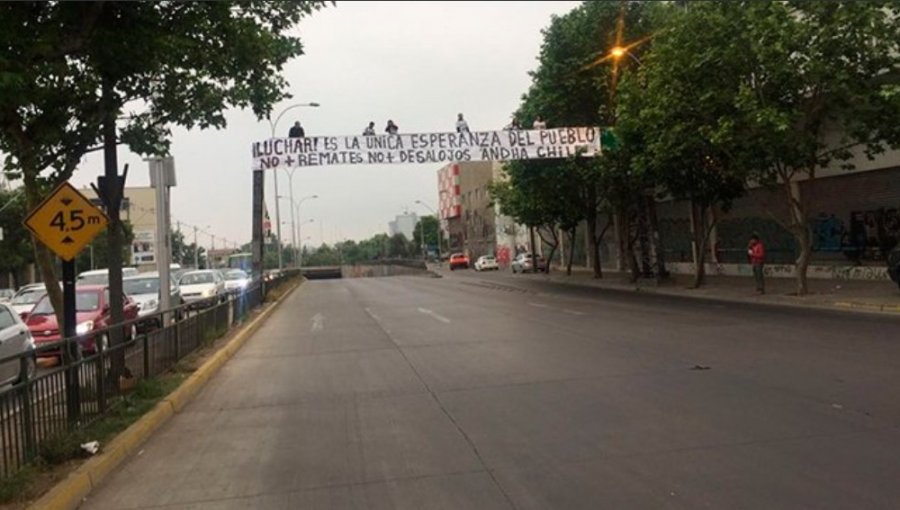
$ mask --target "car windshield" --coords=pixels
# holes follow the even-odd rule
[[[100,293],[97,291],[80,291],[76,293],[76,312],[96,311],[100,307]],[[48,297],[45,296],[38,302],[31,314],[38,315],[49,315],[54,313],[53,308]]]
[[[225,280],[237,280],[248,279],[248,274],[241,270],[232,270],[225,273]]]
[[[108,274],[94,274],[92,275],[83,275],[78,277],[77,283],[80,284],[87,285],[104,284],[108,283]]]
[[[181,279],[179,284],[184,285],[207,284],[214,282],[214,276],[210,273],[186,273]]]
[[[129,295],[152,294],[158,293],[159,289],[159,278],[149,278],[129,279],[123,281],[124,292]]]
[[[33,304],[37,302],[47,292],[42,289],[34,289],[36,290],[29,291],[17,296],[13,299],[11,304],[16,305],[22,305]]]

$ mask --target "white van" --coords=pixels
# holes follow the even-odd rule
[[[99,270],[86,271],[79,274],[77,278],[76,284],[91,285],[103,285],[108,284],[109,276],[108,277],[109,269],[101,269]],[[138,275],[138,270],[135,268],[127,267],[123,267],[122,272],[123,278]]]

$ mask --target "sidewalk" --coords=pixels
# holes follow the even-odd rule
[[[672,275],[664,282],[659,285],[652,279],[642,279],[636,283],[629,283],[629,274],[605,270],[602,279],[594,279],[590,270],[583,268],[573,268],[572,276],[567,276],[564,269],[553,268],[550,275],[537,274],[517,275],[517,278],[527,278],[567,284],[672,295],[697,297],[727,301],[792,306],[854,310],[900,314],[900,291],[893,281],[834,280],[808,279],[809,295],[796,297],[796,281],[792,278],[766,278],[766,295],[756,295],[753,279],[749,277],[731,276],[707,276],[705,285],[697,290],[689,288],[693,281],[693,275]]]

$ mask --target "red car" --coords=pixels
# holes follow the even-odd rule
[[[469,269],[469,260],[468,256],[462,253],[455,253],[450,255],[449,262],[449,267],[451,271],[458,268]]]
[[[108,345],[108,336],[105,332],[98,335],[89,334],[104,329],[109,325],[111,318],[109,303],[109,287],[100,285],[87,285],[76,287],[76,334],[81,337],[80,343],[83,350],[90,353],[96,352],[98,338],[105,349]],[[44,296],[33,308],[25,322],[33,337],[39,355],[59,356],[59,351],[41,351],[40,346],[60,341],[60,333],[56,318],[48,296]],[[127,321],[138,318],[138,307],[127,295],[125,299],[124,318]],[[126,340],[136,337],[136,328],[134,324],[126,333]]]

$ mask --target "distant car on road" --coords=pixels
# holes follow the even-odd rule
[[[893,281],[897,283],[900,288],[900,243],[888,254],[887,261],[889,275]]]
[[[244,291],[249,286],[250,280],[250,276],[242,270],[238,269],[232,269],[226,271],[224,275],[225,283],[225,290],[230,293],[238,294]]]
[[[37,302],[46,295],[46,286],[42,283],[37,284],[31,284],[20,289],[10,303],[11,307],[15,313],[24,319],[27,315],[34,307]]]
[[[451,271],[457,269],[469,269],[469,260],[468,256],[463,253],[452,253],[449,259],[449,267]]]
[[[76,287],[76,334],[80,337],[79,344],[84,351],[91,353],[97,352],[98,343],[104,348],[108,347],[108,334],[104,330],[109,326],[112,319],[109,302],[109,287],[104,285],[85,285]],[[43,344],[51,344],[62,339],[54,310],[48,296],[44,296],[35,306],[25,322],[38,348]],[[130,297],[125,296],[123,315],[125,322],[138,318],[138,307]],[[137,327],[134,323],[126,332],[126,339],[130,340],[137,335]],[[59,350],[39,351],[38,356],[59,356]]]
[[[152,320],[140,321],[140,329],[147,329],[160,326],[160,317],[153,315],[160,311],[160,281],[158,273],[151,272],[123,278],[123,291],[138,305],[138,318],[153,316]],[[183,304],[180,288],[170,279],[170,307],[174,308]]]
[[[224,280],[218,270],[198,270],[186,272],[179,280],[179,285],[183,301],[195,307],[214,304],[223,300],[226,296]]]
[[[474,269],[477,271],[495,270],[499,270],[499,266],[495,257],[487,255],[486,256],[482,256],[477,259],[474,265]]]
[[[31,333],[19,316],[8,305],[0,305],[0,360],[16,356],[8,361],[0,362],[0,386],[22,381],[26,376],[30,379],[35,373],[36,362],[34,354],[35,345]],[[21,362],[20,356],[25,356],[25,366]]]
[[[0,304],[9,303],[12,299],[16,293],[14,289],[5,288],[7,289],[0,289]]]
[[[547,264],[540,255],[534,256],[530,253],[520,253],[511,263],[512,272],[515,273],[542,272],[547,272]]]
[[[106,285],[109,281],[109,269],[101,269],[97,270],[84,271],[77,276],[76,284],[81,285]],[[139,271],[135,268],[129,267],[122,267],[122,274],[123,278],[137,275]]]

